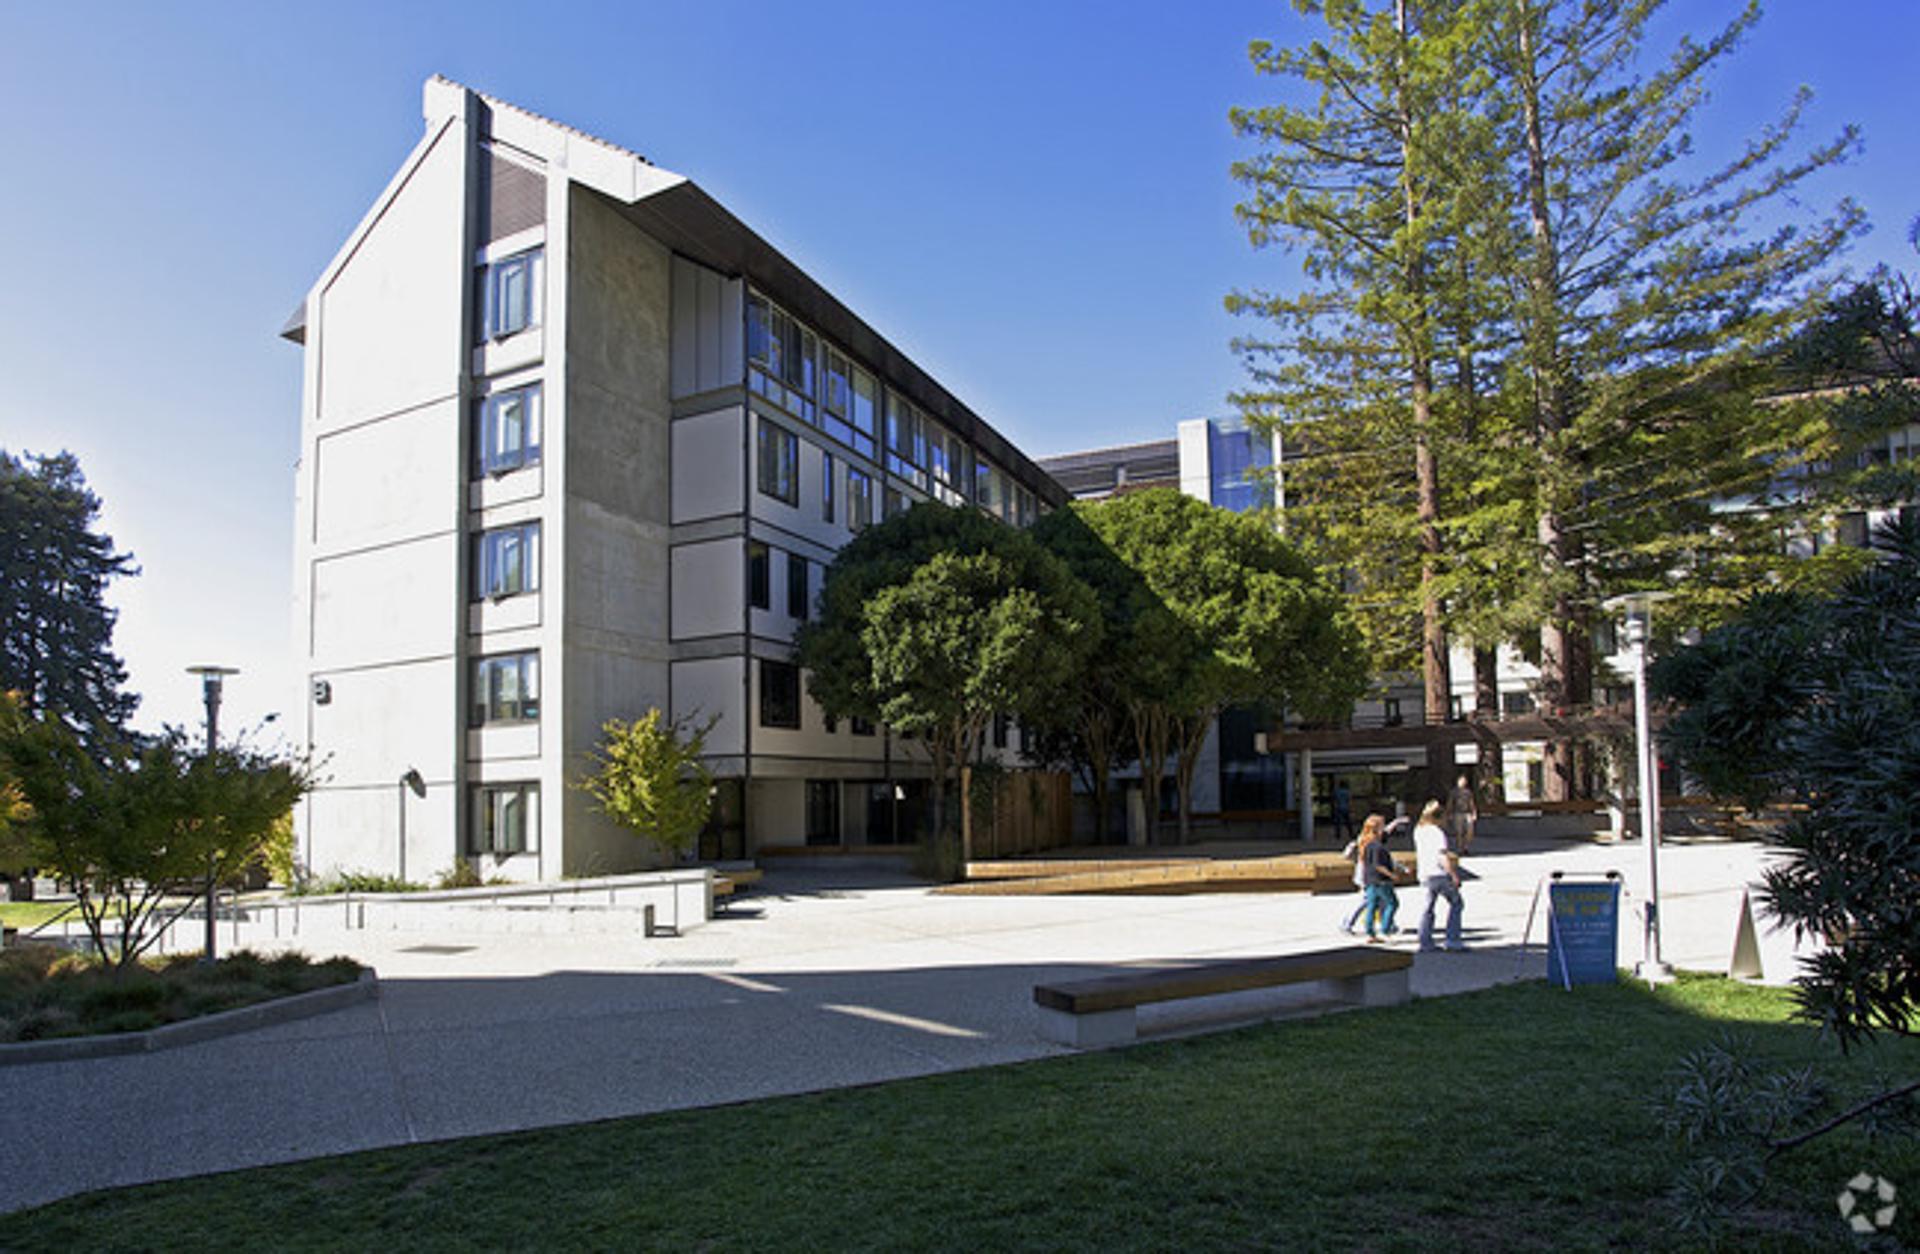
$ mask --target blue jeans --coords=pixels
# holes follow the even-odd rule
[[[1376,923],[1380,932],[1391,933],[1395,930],[1394,923],[1398,905],[1397,893],[1391,884],[1377,884],[1367,886],[1364,907],[1367,934],[1371,937],[1377,934]]]
[[[1419,948],[1433,949],[1433,930],[1437,905],[1444,898],[1449,904],[1449,914],[1446,927],[1446,944],[1448,948],[1461,947],[1461,921],[1463,903],[1460,891],[1449,876],[1433,876],[1426,880],[1427,895],[1419,929]]]

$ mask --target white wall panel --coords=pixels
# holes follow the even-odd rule
[[[327,558],[312,563],[313,667],[318,671],[451,653],[456,622],[458,562],[457,540],[451,533],[390,546]]]
[[[461,129],[452,126],[441,135],[320,295],[316,319],[321,323],[318,428],[323,431],[408,409],[457,393],[463,321],[464,262],[460,227],[465,194]]]

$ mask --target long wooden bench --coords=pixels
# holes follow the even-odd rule
[[[1295,955],[1199,962],[1063,983],[1036,985],[1032,993],[1039,1012],[1041,1034],[1049,1040],[1079,1048],[1095,1048],[1131,1042],[1137,1038],[1137,1008],[1141,1005],[1304,983],[1318,983],[1332,999],[1352,1005],[1372,1006],[1404,1003],[1409,997],[1409,972],[1414,962],[1411,954],[1390,949],[1350,946]]]

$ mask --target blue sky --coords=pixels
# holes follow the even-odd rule
[[[420,83],[435,71],[624,145],[699,182],[1032,454],[1166,436],[1179,418],[1220,413],[1240,377],[1221,297],[1236,284],[1282,286],[1293,268],[1282,254],[1252,252],[1235,224],[1228,107],[1273,98],[1246,66],[1249,39],[1297,40],[1303,23],[1279,0],[1200,3],[731,3],[721,0],[610,4],[53,4],[0,0],[0,238],[11,242],[0,319],[0,448],[74,451],[106,504],[105,526],[145,572],[117,589],[118,645],[144,698],[142,723],[197,721],[198,689],[181,668],[204,659],[243,667],[229,689],[229,718],[246,724],[292,700],[288,604],[301,354],[275,331],[419,135]],[[1920,209],[1920,138],[1910,120],[1911,51],[1920,45],[1920,5],[1907,0],[1781,1],[1723,73],[1696,135],[1703,152],[1723,152],[1775,114],[1799,83],[1816,90],[1809,137],[1858,122],[1866,151],[1808,193],[1813,209],[1852,194],[1876,224],[1848,261],[1909,263],[1904,226]],[[1725,0],[1679,0],[1665,25],[1722,21],[1738,7]]]

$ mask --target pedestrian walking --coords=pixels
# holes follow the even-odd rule
[[[1417,858],[1417,876],[1426,889],[1426,900],[1418,931],[1418,947],[1421,952],[1435,952],[1434,925],[1438,903],[1444,899],[1449,903],[1445,945],[1446,951],[1464,950],[1461,931],[1463,907],[1456,854],[1447,831],[1440,826],[1442,804],[1434,799],[1425,805],[1413,834]]]
[[[1364,917],[1369,944],[1381,943],[1385,936],[1394,934],[1398,900],[1394,885],[1394,871],[1392,858],[1385,841],[1385,818],[1373,813],[1365,820],[1357,841],[1359,865],[1365,879]]]
[[[1355,838],[1351,817],[1351,794],[1345,782],[1336,778],[1331,797],[1331,812],[1334,839],[1338,839],[1344,834],[1349,841]]]
[[[1468,775],[1462,774],[1458,778],[1455,786],[1450,793],[1447,806],[1447,829],[1452,839],[1452,848],[1456,854],[1468,852],[1473,840],[1477,823],[1477,802]]]

